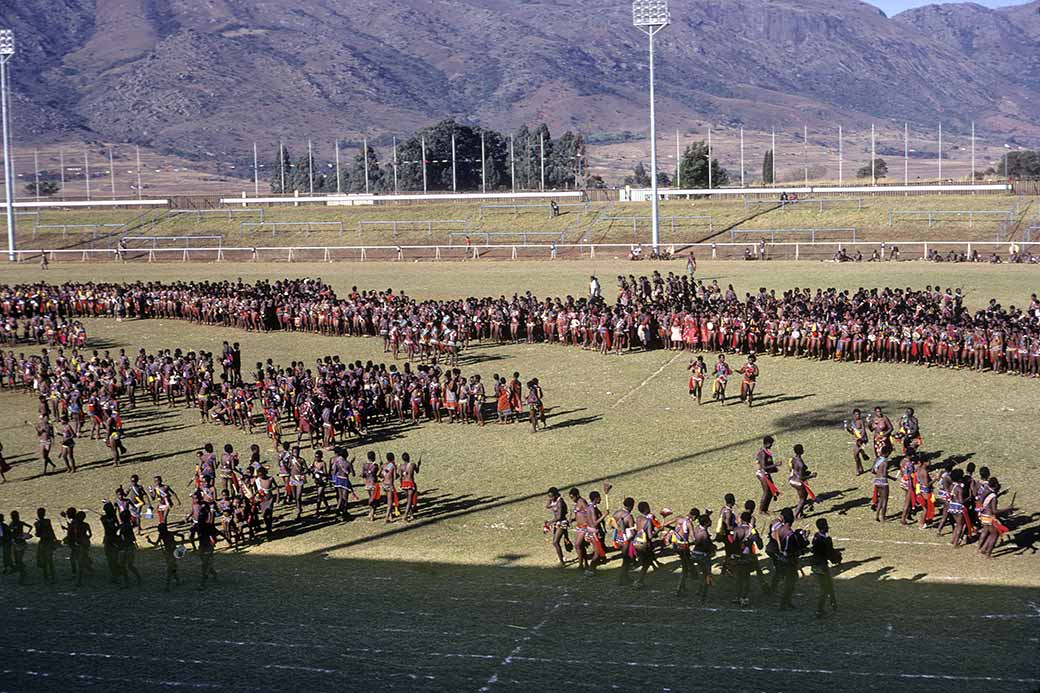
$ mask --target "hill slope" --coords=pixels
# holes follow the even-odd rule
[[[592,9],[582,0],[401,0],[391,4],[369,0],[300,0],[292,5],[249,0],[21,0],[4,9],[20,43],[14,73],[19,137],[45,141],[66,134],[140,143],[188,155],[241,155],[255,138],[266,145],[280,137],[353,138],[403,133],[445,116],[502,128],[544,119],[553,129],[578,128],[587,133],[645,129],[646,38],[631,26],[630,3],[606,0]],[[673,4],[674,24],[659,37],[659,103],[662,127],[680,127],[700,118],[764,130],[775,124],[842,122],[854,126],[885,119],[932,125],[941,117],[953,130],[975,118],[983,129],[1035,139],[1040,133],[1040,70],[1026,68],[1040,63],[1038,3],[998,12],[975,6],[930,7],[888,18],[871,6],[855,0],[693,0]]]

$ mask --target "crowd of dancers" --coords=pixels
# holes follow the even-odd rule
[[[350,291],[344,298],[319,279],[290,279],[274,282],[99,283],[0,287],[0,308],[16,339],[50,346],[27,357],[8,350],[0,361],[0,383],[39,397],[37,431],[45,473],[55,466],[49,455],[53,440],[60,440],[66,471],[75,472],[75,444],[89,421],[91,438],[103,439],[117,465],[125,454],[122,416],[136,408],[138,397],[199,410],[200,421],[237,426],[250,433],[261,424],[279,456],[275,473],[260,462],[257,444],[243,466],[229,444],[219,458],[210,445],[199,451],[184,539],[171,530],[170,514],[180,497],[158,477],[145,489],[135,477],[102,510],[111,574],[125,583],[134,574],[132,554],[142,517],[157,516],[157,543],[168,558],[167,580],[176,578],[175,554],[183,542],[198,546],[204,580],[212,575],[212,547],[220,537],[234,546],[272,532],[273,507],[284,503],[303,516],[308,478],[315,511],[348,519],[355,463],[343,446],[378,426],[432,421],[482,425],[493,415],[500,424],[518,421],[525,409],[533,431],[546,422],[540,382],[494,376],[490,396],[480,376],[462,374],[458,356],[474,342],[555,342],[607,353],[659,348],[718,352],[712,396],[725,401],[725,380],[735,372],[742,376],[740,399],[751,405],[758,371],[755,353],[820,359],[917,363],[1037,375],[1040,364],[1040,303],[1034,294],[1025,308],[1003,308],[994,301],[973,313],[964,308],[962,292],[928,286],[924,291],[893,289],[760,291],[739,298],[733,288],[655,271],[651,277],[617,277],[618,302],[608,305],[593,277],[587,298],[540,299],[532,295],[422,302],[393,291]],[[606,560],[608,545],[621,552],[623,582],[638,565],[641,580],[662,551],[675,551],[683,567],[679,592],[699,574],[703,599],[712,580],[711,557],[722,546],[721,572],[736,576],[737,603],[747,604],[750,573],[761,573],[757,553],[763,549],[773,562],[772,589],[783,582],[782,606],[791,607],[789,587],[802,553],[811,550],[813,570],[821,577],[820,607],[835,604],[829,566],[839,560],[823,521],[814,537],[794,527],[815,501],[801,446],[794,446],[789,481],[798,502],[773,516],[768,507],[779,497],[770,437],[755,456],[762,498],[739,513],[729,493],[713,532],[710,511],[655,517],[648,503],[627,499],[615,513],[597,491],[584,500],[577,488],[569,492],[573,513],[557,489],[550,490],[550,532],[560,562],[571,544],[584,571],[593,572]],[[888,518],[888,481],[897,481],[904,494],[903,524],[953,526],[953,546],[974,540],[987,558],[1007,528],[999,520],[1000,483],[984,469],[946,467],[936,482],[920,453],[920,431],[910,409],[897,430],[879,410],[865,420],[857,411],[845,426],[852,438],[857,471],[864,473],[870,434],[874,434],[871,511],[880,522]],[[221,354],[175,350],[130,354],[79,350],[84,334],[77,320],[90,317],[178,319],[255,331],[279,330],[380,337],[393,362],[383,365],[324,356],[313,364],[260,362],[245,378],[239,345],[225,343]],[[405,497],[404,520],[414,517],[419,461],[371,454],[361,468],[372,519],[380,498],[385,498],[387,522],[401,513],[399,489]],[[58,545],[42,508],[33,530],[13,512],[3,532],[6,557],[25,575],[18,548],[35,532],[39,545]],[[75,548],[91,535],[83,511],[65,511],[65,544]],[[708,369],[700,357],[691,364],[690,394],[699,398]],[[65,338],[30,327],[18,338],[18,325],[76,326]],[[747,363],[734,372],[726,361],[725,352],[747,353]],[[770,518],[765,542],[755,527],[755,513]],[[77,580],[90,570],[74,549]],[[893,440],[903,444],[903,456],[892,456]],[[310,462],[300,452],[304,441],[312,446]],[[37,559],[46,565],[47,547]]]
[[[584,496],[578,488],[570,488],[565,497],[556,486],[549,489],[546,505],[551,517],[542,525],[562,569],[572,562],[588,577],[614,558],[620,558],[619,582],[643,586],[649,570],[670,555],[677,556],[680,570],[677,596],[687,595],[689,585],[697,582],[700,601],[706,601],[716,574],[733,577],[734,605],[750,605],[751,575],[757,574],[765,596],[779,591],[780,609],[793,608],[792,596],[802,567],[810,567],[819,584],[816,612],[822,618],[827,605],[837,609],[831,566],[841,563],[841,552],[834,547],[826,518],[816,517],[814,534],[796,525],[814,511],[818,498],[808,483],[819,477],[809,469],[802,444],[794,444],[786,466],[776,460],[773,437],[766,436],[754,456],[755,476],[762,492],[759,500],[748,500],[739,508],[734,494],[727,493],[714,521],[712,510],[693,508],[686,514],[663,508],[655,515],[650,502],[626,498],[617,509],[610,508],[610,482]],[[905,410],[897,428],[879,406],[865,418],[857,408],[843,425],[850,437],[856,474],[871,474],[870,514],[878,523],[888,521],[889,482],[896,482],[904,497],[898,517],[902,525],[935,530],[940,536],[952,526],[951,547],[958,548],[974,541],[978,555],[988,559],[1009,528],[1003,523],[1014,511],[1013,503],[1000,506],[1006,491],[988,468],[969,463],[962,469],[953,461],[944,462],[936,480],[923,452],[920,425],[912,408]],[[772,512],[769,507],[781,497],[781,486],[789,488],[795,499],[792,504]],[[778,485],[774,476],[786,473],[787,481]],[[771,579],[764,577],[763,562],[770,568]],[[765,532],[760,532],[757,520],[764,522]],[[565,554],[574,552],[575,558],[569,561]]]
[[[135,557],[142,540],[158,548],[163,558],[166,590],[181,582],[177,564],[190,547],[200,559],[200,588],[217,575],[213,565],[214,551],[222,541],[230,549],[272,538],[279,508],[289,531],[309,518],[331,517],[344,522],[355,519],[350,506],[362,506],[372,522],[382,513],[384,523],[411,522],[419,515],[419,474],[423,464],[422,455],[413,460],[408,452],[379,454],[370,450],[360,463],[344,449],[336,448],[328,460],[321,449],[312,450],[308,461],[299,446],[282,445],[273,470],[261,460],[260,446],[252,443],[245,463],[230,443],[218,454],[209,442],[197,454],[196,470],[188,481],[184,501],[173,485],[157,475],[146,487],[136,473],[115,489],[111,500],[104,501],[100,512],[72,507],[60,512],[60,541],[45,508],[39,508],[33,525],[23,521],[18,511],[12,511],[8,523],[0,513],[0,538],[4,574],[16,574],[20,585],[27,581],[28,567],[24,558],[33,540],[37,568],[44,582],[56,583],[55,552],[66,547],[71,573],[78,587],[94,572],[91,548],[94,534],[87,515],[97,515],[103,532],[102,547],[110,581],[129,587],[132,575],[138,584],[143,581]],[[366,495],[363,500],[354,488],[359,481]]]
[[[86,329],[79,320],[68,320],[52,311],[42,312],[31,310],[22,317],[17,317],[15,311],[5,310],[0,315],[0,347],[15,347],[20,345],[69,346],[82,347],[86,342]]]
[[[304,440],[314,449],[330,449],[339,443],[358,442],[380,427],[411,425],[427,422],[485,425],[488,420],[505,425],[527,419],[533,433],[546,426],[544,391],[537,376],[523,382],[518,371],[508,377],[493,374],[489,389],[479,374],[466,375],[459,369],[426,363],[417,366],[341,360],[339,356],[325,356],[308,367],[300,360],[281,367],[268,358],[243,377],[240,345],[224,343],[221,353],[172,349],[150,353],[143,349],[131,356],[122,348],[117,353],[43,348],[39,354],[14,356],[10,351],[0,361],[0,385],[34,395],[38,400],[36,431],[44,474],[59,470],[50,453],[58,445],[65,472],[77,472],[76,445],[89,429],[89,438],[103,441],[116,466],[126,457],[124,421],[144,398],[153,405],[197,409],[200,422],[234,426],[251,435],[258,426],[280,451],[294,433],[297,446]],[[11,465],[1,462],[0,479],[5,481]]]
[[[23,320],[45,315],[68,321],[88,317],[180,319],[252,330],[306,331],[332,335],[380,336],[386,352],[414,361],[457,365],[459,354],[476,341],[562,343],[613,355],[627,350],[664,348],[711,351],[752,352],[833,360],[901,362],[1040,376],[1040,302],[1035,294],[1019,306],[1003,307],[993,300],[975,312],[965,309],[961,290],[928,286],[923,289],[794,289],[780,293],[764,289],[739,297],[734,288],[693,279],[693,274],[654,273],[650,276],[617,276],[617,302],[608,305],[594,277],[587,297],[539,298],[531,294],[438,301],[414,299],[396,291],[360,291],[355,287],[343,297],[321,279],[286,279],[274,282],[82,283],[0,286],[0,302],[5,316]]]

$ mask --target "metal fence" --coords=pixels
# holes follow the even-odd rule
[[[110,229],[123,228],[126,224],[118,223],[106,223],[104,224],[51,224],[41,225],[37,224],[32,227],[32,239],[36,240],[38,232],[49,231],[61,231],[63,238],[67,238],[69,230],[79,233],[90,233],[94,236],[103,229]]]
[[[698,227],[702,228],[706,226],[709,233],[714,233],[713,217],[708,215],[678,216],[672,216],[658,216],[659,222],[662,226],[666,224],[671,232],[675,232],[677,226]],[[621,223],[631,223],[633,233],[637,233],[638,225],[644,222],[648,223],[652,220],[652,216],[623,216],[601,215],[596,218],[596,222]]]
[[[1015,210],[889,210],[889,227],[893,226],[895,219],[899,218],[911,220],[915,219],[926,220],[930,229],[937,221],[960,223],[967,221],[969,227],[973,226],[976,219],[997,222],[1005,221],[1011,224],[1015,223]]]
[[[196,223],[200,223],[204,217],[208,218],[214,216],[226,216],[228,220],[232,220],[235,215],[245,215],[257,217],[261,223],[264,221],[264,209],[259,207],[255,208],[241,208],[227,207],[216,209],[172,209],[167,212],[167,216],[173,217],[178,216],[192,216],[196,217]]]
[[[514,245],[518,240],[520,245],[525,246],[530,245],[530,240],[548,240],[559,243],[565,239],[566,232],[558,231],[523,231],[475,232],[453,232],[448,234],[450,247],[455,247],[455,240],[460,238],[465,241],[464,245],[472,246],[475,239],[484,239],[484,245]],[[492,243],[492,240],[510,239],[512,243]]]
[[[396,261],[551,260],[564,259],[623,260],[632,258],[633,244],[594,244],[582,243],[560,244],[518,244],[442,245],[311,246],[271,247],[210,247],[190,248],[17,250],[15,254],[19,262],[38,262],[44,253],[50,261],[107,262],[289,262]],[[766,260],[833,260],[838,252],[843,250],[854,257],[859,251],[867,262],[876,252],[880,261],[926,260],[933,257],[932,253],[971,257],[974,250],[985,260],[994,253],[1003,257],[1009,250],[1008,246],[991,242],[963,241],[889,243],[827,241],[823,242],[778,242],[766,244]],[[758,259],[756,244],[716,242],[712,243],[670,244],[660,247],[665,256],[681,261],[689,252],[719,260]],[[1040,243],[1016,243],[1022,253],[1040,252]],[[644,251],[641,262],[653,262]]]
[[[392,238],[397,239],[398,229],[415,230],[426,230],[427,238],[432,238],[435,227],[448,227],[453,230],[461,228],[463,232],[468,228],[467,220],[447,219],[429,219],[425,220],[362,220],[357,223],[357,233],[359,240],[365,227],[392,227]]]
[[[153,236],[124,236],[119,239],[126,249],[140,249],[142,247],[130,244],[145,244],[144,249],[154,249],[173,243],[182,248],[191,248],[193,243],[197,243],[197,247],[223,247],[224,235],[183,235],[161,236],[151,235]]]
[[[248,228],[259,230],[266,228],[271,228],[272,237],[276,237],[278,228],[286,228],[303,229],[306,236],[316,227],[334,227],[339,230],[340,237],[343,234],[344,226],[342,221],[309,221],[287,222],[240,222],[240,230],[243,231]]]
[[[779,201],[781,211],[785,211],[789,207],[796,207],[797,209],[818,207],[819,214],[823,212],[825,208],[848,209],[856,209],[861,211],[864,207],[864,198],[826,197],[828,198],[801,198],[792,200],[788,199]]]
[[[817,234],[824,235],[833,235],[838,234],[847,235],[850,242],[857,242],[857,228],[798,228],[776,229],[750,229],[730,228],[730,235],[731,241],[736,241],[739,235],[764,239],[767,235],[770,243],[776,243],[778,235],[782,241],[784,236],[809,235],[809,242],[817,242]]]

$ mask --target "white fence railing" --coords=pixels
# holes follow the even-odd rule
[[[461,193],[440,192],[436,193],[370,194],[352,194],[302,195],[298,194],[281,196],[246,197],[244,193],[241,198],[225,197],[220,199],[221,205],[280,204],[296,204],[317,203],[332,206],[368,205],[398,202],[476,201],[517,200],[585,199],[585,193],[581,191],[546,191],[542,192]]]
[[[1014,191],[1010,184],[995,184],[890,185],[842,186],[794,186],[711,188],[689,189],[658,188],[658,197],[664,200],[676,198],[683,199],[698,197],[729,198],[747,196],[764,196],[778,199],[783,193],[789,196],[861,194],[879,195],[896,193],[909,194],[964,193],[1010,193]],[[646,202],[652,198],[652,190],[648,188],[622,188],[619,197],[619,202]]]
[[[640,248],[643,260],[651,256],[650,248],[624,244],[545,244],[516,244],[449,245],[405,245],[339,246],[153,248],[101,249],[36,249],[15,251],[16,262],[38,262],[45,253],[48,261],[183,262],[325,262],[348,261],[429,261],[603,259],[629,259],[635,249]],[[932,250],[944,255],[952,252],[969,256],[976,250],[985,260],[994,253],[1004,258],[1010,251],[1009,244],[983,241],[918,241],[893,243],[829,241],[764,243],[765,257],[771,260],[829,260],[841,249],[852,255],[861,250],[867,259],[876,250],[883,259],[912,260],[930,258]],[[755,243],[718,242],[662,245],[660,249],[670,257],[681,259],[691,252],[702,258],[729,260],[758,258],[761,245]],[[1040,242],[1014,243],[1020,252],[1040,252]]]
[[[51,200],[14,202],[13,207],[20,209],[50,209],[73,208],[88,208],[99,207],[103,208],[122,207],[132,208],[137,207],[164,207],[169,205],[169,201],[165,199],[118,199],[116,200],[79,200],[73,201]]]

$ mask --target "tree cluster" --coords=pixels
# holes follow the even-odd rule
[[[1020,151],[1009,151],[1000,162],[996,170],[1000,176],[1018,179],[1033,179],[1040,178],[1040,152],[1031,150],[1024,150]]]
[[[718,159],[712,158],[710,165],[711,176],[709,181],[708,147],[703,140],[688,145],[680,158],[679,173],[679,182],[683,188],[708,188],[710,183],[712,188],[726,185],[729,181],[729,172],[719,164]],[[632,168],[632,174],[624,179],[623,184],[630,187],[645,188],[651,186],[651,177],[644,164],[640,161]],[[657,176],[659,186],[671,186],[673,182],[669,173],[659,170]]]
[[[470,191],[483,189],[482,182],[489,191],[514,188],[519,190],[574,189],[583,185],[586,177],[585,142],[581,135],[568,132],[554,139],[544,123],[532,129],[525,125],[511,135],[446,120],[416,132],[396,144],[396,159],[392,148],[382,156],[371,146],[341,162],[338,175],[335,163],[322,159],[315,151],[294,159],[285,146],[276,155],[270,186],[273,193],[325,193],[341,191],[345,193],[393,193],[396,183],[398,191]],[[454,140],[454,169],[452,146]]]

